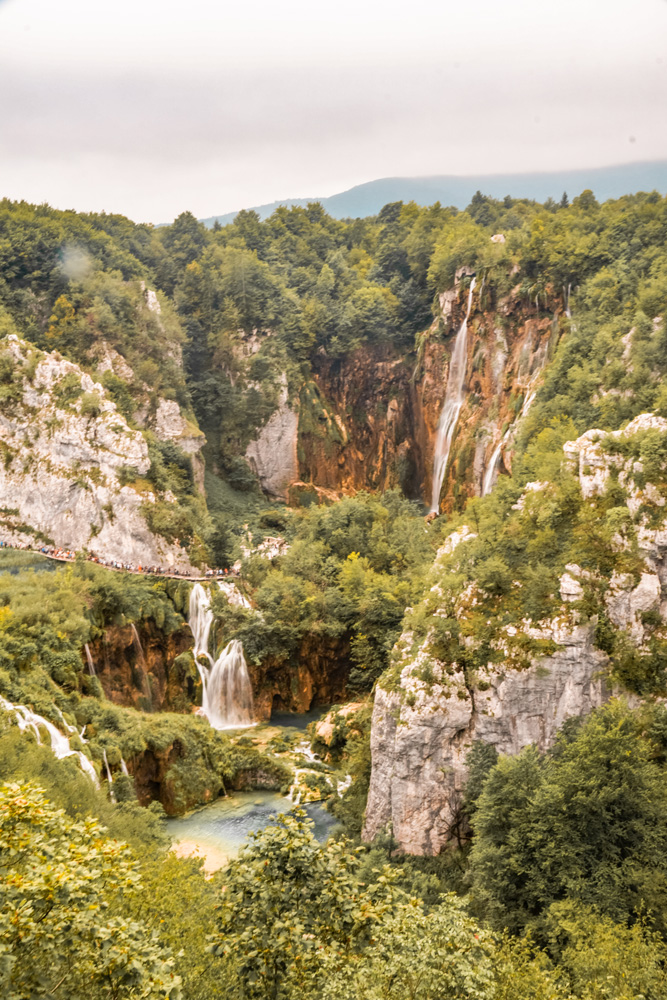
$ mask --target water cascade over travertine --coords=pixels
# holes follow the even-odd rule
[[[494,484],[496,469],[499,462],[502,448],[505,441],[505,436],[502,436],[492,454],[484,474],[482,489],[482,496],[488,495]]]
[[[113,788],[113,783],[109,765],[107,756],[106,749],[103,749],[103,759],[106,771],[109,793],[110,800],[115,803],[116,800]]]
[[[209,640],[213,617],[210,607],[208,594],[201,584],[197,583],[192,589],[189,607],[189,623],[194,639],[193,652],[202,683],[202,706],[200,711],[208,720],[212,727],[218,729],[237,728],[253,724],[253,700],[251,684],[241,642],[234,639],[225,647],[215,661],[209,651]],[[209,666],[202,660],[208,660]]]
[[[464,398],[464,385],[467,356],[467,328],[472,305],[472,298],[475,285],[474,277],[470,283],[466,315],[456,336],[450,363],[445,399],[438,424],[434,456],[431,512],[438,513],[440,494],[444,480],[453,437]]]
[[[41,738],[40,727],[44,728],[49,734],[51,749],[58,760],[70,756],[76,756],[82,769],[98,788],[99,782],[94,766],[82,751],[78,751],[71,748],[69,738],[59,731],[52,723],[25,706],[11,703],[0,696],[0,708],[13,713],[19,728],[22,732],[31,731],[34,735],[38,744],[41,744]],[[64,723],[72,734],[76,733],[75,728]]]

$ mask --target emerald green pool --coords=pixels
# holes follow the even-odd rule
[[[274,792],[253,791],[236,793],[201,808],[184,817],[168,820],[168,830],[175,850],[180,856],[196,855],[204,858],[206,871],[211,872],[221,867],[229,860],[237,855],[250,831],[259,831],[269,824],[273,815],[289,812],[292,805],[289,799]],[[314,833],[318,840],[325,841],[336,821],[320,804],[313,803],[303,807],[314,822]]]

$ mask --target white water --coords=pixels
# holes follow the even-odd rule
[[[84,643],[84,648],[90,675],[92,676],[96,676],[96,673],[92,656],[88,643]]]
[[[521,410],[517,419],[504,434],[498,443],[492,454],[484,474],[482,489],[482,496],[487,495],[495,484],[497,468],[502,450],[510,437],[516,434],[517,427],[519,422],[528,412],[536,396],[537,390],[533,389],[528,392],[524,400]]]
[[[134,623],[131,623],[131,629],[135,646],[139,657],[143,665],[145,665],[145,659],[143,649],[138,632]]]
[[[83,752],[71,749],[69,738],[63,734],[50,722],[25,706],[12,704],[0,696],[0,705],[5,711],[14,712],[19,729],[23,732],[29,730],[34,733],[37,743],[41,745],[40,727],[46,728],[50,738],[51,748],[57,759],[62,759],[69,756],[77,756],[82,769],[99,788],[99,782],[93,765]]]
[[[225,594],[230,605],[251,609],[250,603],[246,597],[242,595],[235,583],[228,580],[217,581],[219,589]]]
[[[301,804],[302,796],[305,790],[300,781],[300,776],[305,773],[312,773],[312,769],[307,767],[303,768],[295,768],[294,773],[294,779],[289,791],[288,798],[292,804],[297,805]],[[317,754],[312,751],[310,744],[306,741],[299,744],[294,747],[294,753],[300,755],[310,762],[318,762],[322,759]]]
[[[125,761],[121,756],[121,770],[123,774],[124,775],[128,777],[129,777],[129,772]]]
[[[451,358],[445,398],[438,425],[434,456],[431,512],[439,512],[440,494],[444,480],[453,437],[464,400],[464,385],[467,357],[467,328],[472,305],[472,298],[475,285],[475,277],[470,284],[466,315],[457,334]]]
[[[501,452],[505,439],[504,435],[498,443],[492,454],[484,474],[482,489],[482,496],[486,496],[494,486],[496,469],[499,462]]]
[[[103,749],[103,758],[105,766],[107,778],[109,789],[109,796],[111,801],[115,803],[115,795],[113,789],[113,785],[112,778],[105,749]]]
[[[215,662],[209,651],[209,637],[213,619],[208,594],[198,582],[192,589],[189,608],[189,623],[194,639],[193,652],[202,683],[202,706],[200,711],[208,720],[211,726],[219,730],[253,725],[253,700],[251,684],[241,642],[234,639],[225,647]],[[202,661],[202,656],[208,661],[209,667]]]

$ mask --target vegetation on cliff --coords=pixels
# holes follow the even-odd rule
[[[348,730],[340,724],[328,752],[344,760],[352,781],[332,807],[347,834],[320,846],[300,814],[281,819],[256,836],[222,874],[207,881],[198,863],[167,856],[162,817],[216,797],[227,786],[252,784],[253,772],[282,787],[291,774],[273,755],[214,731],[190,711],[198,698],[198,674],[186,644],[177,648],[189,595],[185,582],[124,577],[81,562],[53,573],[26,572],[0,578],[0,694],[56,725],[110,786],[97,791],[72,757],[60,760],[16,727],[14,711],[1,712],[0,861],[0,968],[7,996],[169,997],[202,998],[470,998],[618,1000],[665,998],[665,718],[654,697],[666,693],[667,638],[661,610],[664,514],[667,485],[666,415],[667,202],[653,193],[600,204],[586,191],[571,205],[476,196],[467,210],[391,204],[370,220],[335,221],[317,205],[278,211],[263,223],[250,211],[209,232],[187,213],[159,231],[112,215],[80,215],[3,202],[0,206],[0,331],[28,341],[20,372],[6,351],[0,353],[0,403],[13,413],[40,351],[54,351],[92,373],[147,449],[149,469],[124,468],[123,483],[160,497],[144,514],[154,534],[187,543],[194,558],[226,565],[238,556],[244,604],[213,595],[217,645],[238,637],[253,669],[283,668],[291,686],[315,645],[329,645],[351,692],[368,695],[376,683],[401,693],[402,709],[422,708],[436,685],[460,703],[481,695],[507,671],[528,669],[557,651],[566,630],[589,633],[609,681],[648,700],[637,710],[615,702],[580,723],[567,722],[553,748],[506,758],[475,744],[459,827],[464,845],[432,860],[398,857],[391,829],[368,848],[358,844],[371,769],[367,703]],[[502,339],[518,307],[548,328],[541,383],[530,406],[522,388],[498,382],[485,433],[511,431],[499,481],[488,497],[472,498],[475,443],[463,431],[452,453],[447,502],[453,518],[425,526],[419,506],[394,491],[289,511],[262,498],[245,451],[279,406],[300,408],[301,432],[343,447],[346,437],[316,378],[319,364],[379,344],[390,360],[421,367],[428,345],[450,343],[467,277],[477,273],[478,307]],[[85,657],[85,646],[106,641],[115,629],[171,641],[171,683],[181,694],[177,712],[151,713],[157,680],[139,667],[131,677],[141,711],[109,702]],[[76,378],[58,385],[59,409],[94,421],[104,400]],[[493,354],[474,340],[470,364],[478,387],[492,386]],[[188,435],[201,444],[196,424],[205,432],[206,474],[182,445]],[[180,432],[158,435],[158,414],[174,414],[177,403]],[[273,556],[257,551],[265,536],[279,534]],[[438,297],[458,282],[448,311]],[[476,388],[466,405],[482,405]],[[350,411],[351,426],[368,418]]]

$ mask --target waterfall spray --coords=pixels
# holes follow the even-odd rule
[[[466,315],[456,336],[451,358],[444,403],[438,424],[434,456],[431,513],[439,513],[440,494],[444,480],[453,437],[464,398],[464,385],[467,357],[467,328],[472,305],[472,299],[475,286],[475,277],[470,283]]]
[[[189,623],[194,639],[193,653],[202,683],[202,701],[201,714],[205,716],[213,728],[220,729],[244,727],[253,724],[253,700],[251,684],[241,642],[233,639],[223,650],[215,661],[208,649],[213,616],[208,595],[202,585],[197,582],[191,592],[189,610]]]

